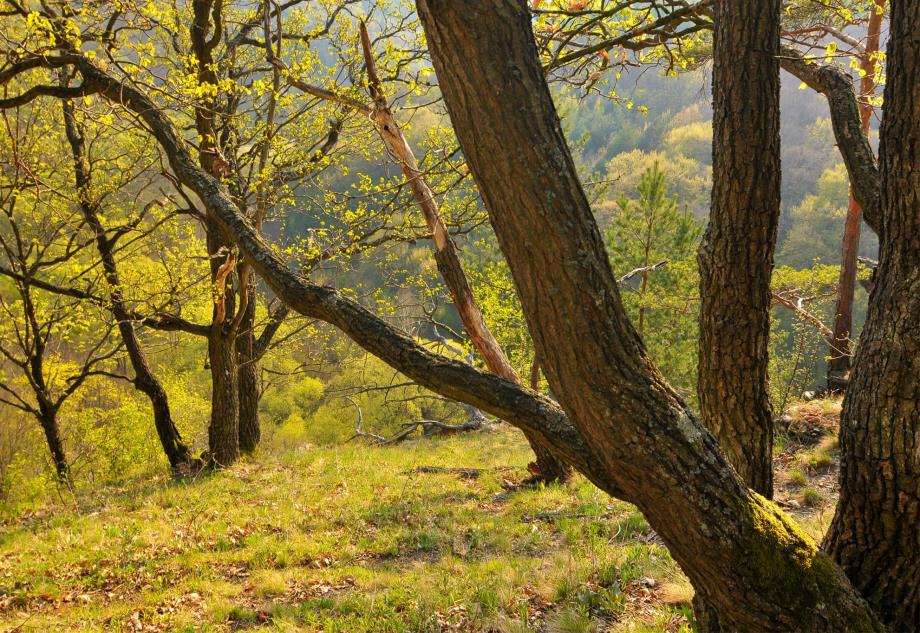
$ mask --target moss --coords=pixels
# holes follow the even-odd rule
[[[799,625],[800,630],[827,630],[826,617],[838,622],[846,622],[848,631],[882,631],[881,626],[861,599],[849,588],[842,573],[828,556],[820,550],[812,539],[774,504],[753,492],[750,507],[749,524],[744,527],[740,543],[738,567],[748,573],[748,581],[767,602],[784,605],[791,619]],[[838,609],[845,604],[846,613],[843,617]],[[833,612],[826,611],[831,604]]]

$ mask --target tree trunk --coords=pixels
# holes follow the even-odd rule
[[[154,416],[154,424],[162,447],[172,468],[176,469],[194,461],[171,416],[167,395],[162,385],[154,374],[136,332],[122,293],[114,251],[114,244],[110,241],[100,220],[96,204],[89,197],[89,188],[91,184],[91,176],[85,152],[85,142],[81,125],[76,120],[72,103],[68,100],[62,100],[66,135],[70,144],[74,162],[75,181],[79,193],[81,210],[84,218],[94,235],[109,291],[110,309],[115,319],[135,374],[133,385],[150,400]]]
[[[207,244],[210,257],[211,277],[215,292],[211,326],[208,338],[208,356],[212,382],[211,415],[209,427],[209,448],[211,462],[217,466],[229,466],[240,457],[240,429],[239,369],[237,364],[236,335],[232,317],[234,310],[233,273],[227,272],[232,266],[232,255],[216,222],[209,217],[207,223]]]
[[[867,320],[862,333],[841,418],[841,497],[824,546],[893,631],[920,631],[920,421],[920,249],[920,39],[916,36],[920,19],[920,1],[892,2],[879,156],[881,178],[880,211],[881,216],[880,255]]]
[[[835,307],[835,315],[832,333],[827,340],[829,353],[826,374],[827,389],[831,392],[843,392],[847,385],[851,354],[850,337],[852,330],[852,315],[854,298],[861,224],[862,208],[850,191],[841,250],[842,255]]]
[[[850,338],[852,334],[852,321],[862,214],[862,209],[851,186],[849,193],[848,207],[842,243],[841,270],[838,285],[833,332],[828,341],[829,355],[827,370],[827,386],[829,391],[842,391],[846,387],[851,355]],[[863,134],[868,137],[871,126],[873,107],[869,100],[875,96],[875,86],[876,55],[880,46],[880,34],[886,0],[875,0],[875,5],[880,11],[873,11],[869,19],[866,41],[860,62],[860,68],[863,74],[860,84],[859,106],[860,120]]]
[[[209,449],[211,462],[217,466],[228,466],[237,461],[240,455],[239,428],[239,411],[238,372],[234,339],[224,331],[224,324],[216,322],[212,325],[208,340],[209,361],[212,379],[212,390],[211,415],[209,427]]]
[[[527,5],[520,0],[418,0],[418,7],[441,88],[456,131],[508,262],[546,375],[572,423],[611,478],[642,511],[696,587],[713,603],[726,629],[768,631],[879,630],[879,624],[837,568],[773,505],[750,491],[718,450],[718,445],[656,369],[624,311],[599,231],[579,181],[539,63]],[[766,235],[744,235],[743,240],[768,241],[769,230]]]
[[[53,406],[40,401],[38,415],[40,424],[44,433],[54,466],[57,479],[59,483],[70,483],[70,471],[57,420],[57,411]]]
[[[554,481],[565,482],[572,478],[573,471],[571,467],[560,459],[546,450],[534,436],[524,432],[536,457],[535,461],[527,465],[536,481]],[[535,355],[531,367],[529,381],[531,390],[539,393],[541,371],[538,359]]]
[[[209,426],[209,449],[211,462],[217,466],[228,466],[239,458],[239,379],[236,355],[236,329],[233,285],[236,257],[213,214],[208,211],[205,224],[214,306],[208,341],[208,355],[212,381],[211,416]],[[219,24],[222,8],[221,0],[192,0],[193,18],[189,31],[191,46],[197,62],[197,81],[215,90],[219,82],[216,63],[213,54],[223,35]],[[210,176],[220,179],[227,175],[229,166],[218,144],[218,132],[215,122],[215,97],[205,90],[205,95],[195,105],[195,125],[200,141],[198,155],[199,166]]]
[[[767,498],[772,498],[772,411],[767,386],[771,296],[770,287],[780,207],[779,71],[780,0],[757,3],[740,0],[718,0],[714,6],[713,85],[713,181],[711,215],[699,251],[701,303],[698,395],[702,421],[717,438],[722,449],[748,485]]]
[[[504,352],[485,322],[461,262],[455,245],[441,216],[436,199],[417,163],[415,156],[390,108],[377,73],[370,41],[365,25],[361,23],[361,38],[368,75],[368,88],[375,105],[369,116],[376,124],[385,143],[400,165],[416,201],[421,209],[434,243],[434,255],[438,270],[448,290],[473,347],[477,350],[490,371],[517,384],[523,384]],[[536,437],[524,432],[536,457],[528,466],[535,480],[552,481],[566,481],[572,476],[571,468],[553,455],[549,447],[541,445]]]
[[[258,446],[261,436],[258,410],[260,398],[259,371],[259,360],[257,355],[254,331],[255,321],[255,287],[254,278],[250,275],[249,299],[239,326],[239,331],[236,341],[239,389],[239,443],[241,452],[249,454],[253,453]]]

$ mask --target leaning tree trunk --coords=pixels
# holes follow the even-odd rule
[[[779,67],[780,0],[755,3],[744,0],[717,0],[714,6],[713,81],[713,181],[711,215],[699,252],[701,304],[698,395],[702,420],[719,441],[728,458],[749,485],[767,498],[772,497],[772,411],[767,388],[767,376],[771,297],[770,285],[780,208]]]
[[[375,107],[367,113],[369,118],[375,122],[386,145],[401,167],[414,197],[422,211],[434,244],[434,256],[438,269],[471,342],[491,372],[519,384],[523,384],[501,346],[488,327],[476,300],[454,243],[442,218],[435,197],[417,163],[415,156],[390,108],[377,72],[366,26],[362,23],[360,27],[362,45],[368,77],[368,88]],[[537,481],[568,481],[573,470],[563,461],[557,457],[532,434],[524,433],[537,459],[527,466]]]
[[[850,338],[852,334],[853,310],[857,272],[857,261],[862,221],[862,208],[851,186],[849,193],[848,205],[841,250],[841,269],[838,284],[833,331],[828,339],[829,355],[826,375],[828,391],[842,391],[846,386],[851,357]],[[862,133],[868,137],[871,125],[871,118],[874,108],[870,101],[875,95],[876,88],[875,75],[877,61],[876,55],[880,47],[880,34],[887,0],[876,0],[869,19],[866,39],[860,62],[861,73],[859,110]]]
[[[238,369],[239,403],[239,446],[242,453],[252,454],[258,446],[261,438],[259,415],[260,390],[259,383],[259,362],[256,349],[256,340],[254,332],[255,322],[255,285],[253,276],[248,274],[250,287],[248,293],[249,298],[240,321],[236,342]]]
[[[920,403],[920,169],[920,39],[916,33],[920,18],[920,0],[893,1],[892,5],[879,155],[881,179],[880,212],[881,216],[880,257],[868,312],[841,417],[841,497],[825,543],[826,548],[893,631],[920,631]]]
[[[418,3],[439,77],[461,141],[509,262],[551,386],[561,397],[568,416],[557,410],[555,404],[506,380],[433,353],[330,288],[310,284],[287,267],[241,213],[220,183],[195,163],[175,126],[142,92],[108,74],[83,57],[48,58],[43,64],[73,64],[107,100],[125,105],[143,119],[159,142],[177,178],[198,196],[274,292],[297,312],[338,326],[363,347],[410,378],[448,398],[464,401],[531,431],[555,447],[603,490],[635,502],[692,580],[714,602],[727,628],[763,631],[882,631],[881,625],[833,562],[776,506],[749,490],[724,458],[715,441],[658,373],[625,315],[600,234],[577,176],[540,66],[526,5],[519,0],[439,0]]]
[[[538,58],[527,5],[522,0],[417,0],[441,88],[456,131],[510,267],[547,378],[576,429],[587,440],[611,477],[643,512],[697,588],[711,601],[726,629],[769,631],[812,630],[878,630],[878,623],[838,569],[769,502],[750,492],[719,451],[717,444],[655,368],[624,312],[602,239],[576,172]],[[769,230],[741,236],[743,242],[755,239],[756,252],[769,238]]]
[[[154,416],[154,424],[162,447],[172,468],[176,469],[182,465],[194,461],[172,418],[165,389],[154,374],[132,323],[132,319],[123,297],[114,251],[114,244],[109,239],[101,222],[96,204],[89,197],[91,175],[85,151],[85,142],[81,125],[76,120],[72,103],[68,100],[62,100],[65,130],[73,154],[75,180],[79,195],[82,214],[94,235],[106,281],[109,289],[110,309],[116,321],[135,374],[133,385],[150,400]]]

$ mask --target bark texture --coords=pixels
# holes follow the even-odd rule
[[[748,485],[767,498],[772,497],[772,411],[767,386],[768,352],[771,298],[770,285],[780,209],[779,64],[780,1],[772,0],[755,4],[742,0],[718,0],[714,6],[713,75],[713,182],[710,218],[699,251],[701,304],[698,395],[702,420],[716,437],[728,457]]]
[[[879,157],[881,178],[881,232],[880,256],[867,319],[863,330],[841,418],[841,497],[824,546],[893,631],[920,631],[920,421],[920,188],[920,37],[916,28],[920,21],[920,2],[912,0],[892,3]]]
[[[273,291],[294,310],[338,327],[362,347],[425,387],[490,413],[538,436],[604,491],[636,502],[696,585],[706,591],[728,624],[740,630],[787,631],[881,631],[878,621],[834,564],[776,506],[750,492],[720,453],[715,442],[653,368],[623,313],[601,239],[580,186],[536,56],[526,7],[520,1],[419,3],[437,70],[465,150],[483,191],[503,190],[512,182],[499,212],[491,211],[498,228],[506,215],[517,231],[499,230],[519,288],[541,289],[540,300],[522,292],[526,313],[542,326],[534,329],[553,391],[570,394],[564,401],[569,417],[553,402],[498,376],[434,354],[335,290],[306,282],[284,264],[238,209],[219,182],[197,166],[172,122],[140,91],[106,73],[82,56],[65,54],[41,59],[42,66],[75,65],[93,90],[139,114],[157,138],[177,178],[201,199]],[[564,235],[584,243],[558,248]],[[491,127],[478,133],[480,119]]]
[[[527,5],[519,0],[419,0],[417,4],[441,87],[456,130],[515,281],[546,377],[579,434],[583,436],[607,473],[640,508],[694,584],[712,601],[724,626],[731,630],[824,630],[878,628],[869,611],[828,558],[817,552],[773,505],[750,492],[719,451],[716,442],[657,371],[625,315],[600,234],[577,176],[538,59]]]
[[[257,341],[254,333],[255,321],[255,281],[250,277],[249,300],[245,308],[236,340],[238,370],[239,400],[239,445],[242,453],[252,454],[258,446],[261,436],[258,407],[261,393],[259,381],[259,358],[257,352]]]
[[[61,483],[67,483],[70,479],[70,472],[65,450],[61,437],[57,417],[57,408],[39,400],[39,419],[52,459],[57,479]]]
[[[212,320],[208,337],[208,358],[212,381],[211,414],[208,430],[210,460],[216,466],[228,466],[238,460],[240,455],[239,399],[239,370],[237,361],[236,334],[232,320],[226,317],[234,313],[235,301],[231,280],[220,282],[223,267],[225,272],[233,256],[229,251],[229,243],[224,236],[219,222],[209,215],[207,222],[208,252],[212,254],[210,264],[215,293]]]
[[[155,427],[162,447],[173,470],[194,461],[172,418],[166,391],[154,373],[135,329],[131,312],[124,299],[114,252],[115,244],[107,235],[100,219],[97,204],[90,199],[91,174],[89,170],[82,127],[76,119],[72,103],[68,100],[62,100],[65,129],[73,157],[75,181],[79,196],[82,215],[94,236],[109,292],[109,308],[116,322],[135,375],[133,381],[134,387],[148,397],[153,411]]]

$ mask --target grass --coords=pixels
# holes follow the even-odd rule
[[[307,448],[254,458],[228,470],[190,481],[174,482],[163,477],[5,518],[0,535],[0,630],[33,631],[228,631],[250,629],[290,631],[601,631],[687,631],[690,593],[685,578],[634,507],[611,499],[581,478],[564,487],[518,488],[531,456],[521,435],[509,429],[382,448],[353,444],[328,448]],[[418,465],[483,468],[480,477],[463,478],[451,473],[412,473]]]

